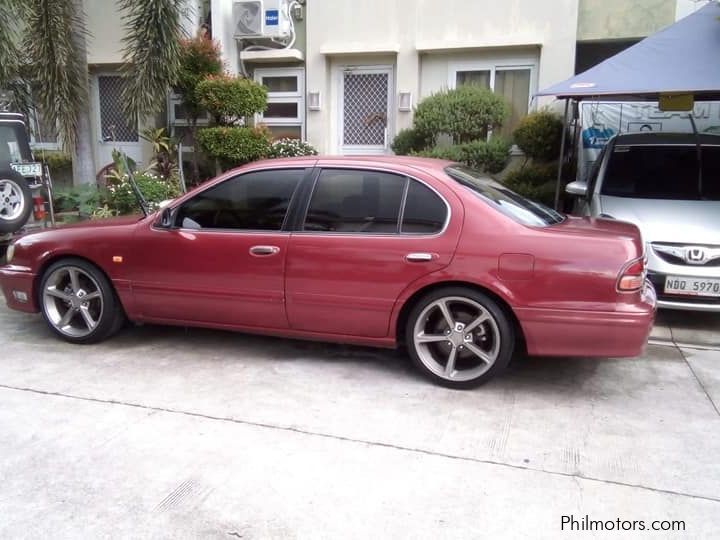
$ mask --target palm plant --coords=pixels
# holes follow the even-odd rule
[[[36,88],[38,105],[58,129],[60,137],[67,150],[73,153],[73,173],[76,183],[94,182],[94,164],[92,158],[92,141],[88,99],[89,95],[85,18],[82,0],[3,0],[0,4],[0,88],[17,89],[15,100],[19,105],[23,100],[23,89]],[[126,88],[123,99],[128,120],[156,112],[163,103],[167,90],[177,77],[179,62],[179,42],[182,36],[182,8],[185,0],[120,0],[125,33],[123,57],[127,65],[124,71]]]

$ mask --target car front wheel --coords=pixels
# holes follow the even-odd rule
[[[482,384],[505,369],[511,360],[515,344],[515,331],[503,309],[490,297],[474,289],[449,287],[432,292],[421,299],[411,311],[406,328],[406,339],[409,352],[414,362],[425,375],[435,382],[451,388],[469,388]]]
[[[43,275],[39,297],[44,319],[55,333],[69,342],[81,344],[98,342],[108,338],[119,330],[125,319],[122,308],[109,281],[101,271],[91,264],[81,259],[65,259],[52,264]]]

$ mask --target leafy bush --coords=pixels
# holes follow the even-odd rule
[[[416,156],[447,160],[457,162],[463,162],[464,156],[462,145],[454,145],[450,146],[436,146],[430,149],[420,151],[411,153],[411,154]]]
[[[106,193],[93,185],[83,185],[64,189],[57,189],[53,190],[53,207],[56,212],[77,212],[81,215],[90,216],[106,197]]]
[[[313,146],[306,142],[300,140],[287,138],[283,138],[272,142],[267,157],[272,158],[306,156],[319,154]]]
[[[220,76],[210,75],[197,84],[195,91],[199,104],[211,113],[217,124],[232,124],[238,121],[264,111],[267,107],[267,89],[254,81],[240,77],[233,77],[225,75]]]
[[[516,169],[509,172],[501,182],[512,190],[520,194],[533,200],[538,201],[550,206],[554,205],[554,199],[556,186],[557,170],[554,165],[536,165],[532,164],[522,168]]]
[[[51,173],[52,174],[63,171],[70,171],[72,168],[72,157],[67,153],[60,151],[40,150],[35,150],[34,153],[35,157],[47,163]]]
[[[218,160],[225,169],[244,164],[264,157],[269,155],[271,145],[266,131],[257,128],[221,126],[199,130],[198,135],[198,142],[205,153],[210,157]]]
[[[414,152],[419,152],[424,150],[433,143],[432,138],[414,128],[408,128],[398,132],[391,144],[391,148],[396,155],[408,155]]]
[[[527,157],[543,162],[556,160],[559,154],[563,133],[563,122],[558,116],[549,111],[545,110],[531,113],[524,117],[513,133],[514,141]]]
[[[146,200],[151,211],[158,210],[160,202],[177,197],[181,193],[177,184],[174,180],[166,180],[154,174],[137,172],[134,176],[136,184]],[[120,215],[137,213],[141,210],[127,175],[124,175],[120,181],[111,183],[107,186],[108,196],[107,205],[110,211]]]
[[[502,97],[483,87],[471,85],[462,85],[456,89],[443,91],[429,96],[420,102],[415,112],[414,123],[415,129],[423,135],[434,139],[439,134],[447,134],[453,138],[454,143],[459,144],[479,139],[484,139],[489,129],[500,127],[509,114],[509,107]]]
[[[511,145],[509,141],[500,137],[493,137],[488,141],[479,140],[470,142],[462,146],[462,162],[471,167],[493,174],[498,173],[506,167],[509,160]]]
[[[177,80],[173,86],[176,92],[181,95],[183,104],[191,119],[197,118],[203,113],[203,109],[196,96],[195,90],[198,84],[209,75],[220,75],[223,67],[219,44],[203,36],[198,36],[193,38],[180,40],[180,68],[178,73]]]

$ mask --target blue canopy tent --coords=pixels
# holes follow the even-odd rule
[[[566,100],[565,119],[567,124],[568,103],[570,99],[579,101],[588,99],[637,100],[657,101],[666,96],[689,94],[697,101],[710,100],[720,100],[720,4],[713,0],[697,11],[584,72],[539,92],[535,96],[553,96]],[[561,178],[559,170],[555,202],[558,207]],[[564,137],[561,152],[561,167],[564,154]]]

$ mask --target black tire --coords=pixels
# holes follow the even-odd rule
[[[112,285],[103,273],[92,264],[84,260],[75,258],[67,258],[57,261],[49,266],[43,275],[38,293],[38,301],[44,319],[53,332],[66,341],[77,344],[88,344],[100,342],[117,333],[126,321],[126,316]],[[46,292],[51,285],[57,293],[76,297],[74,302],[82,302],[77,294],[67,294],[68,288],[73,289],[70,275],[72,271],[76,273],[80,291],[87,289],[86,296],[96,291],[100,294],[96,298],[87,302],[89,310],[93,310],[90,317],[97,319],[96,324],[92,329],[81,312],[82,307],[78,307],[75,314],[71,315],[69,323],[61,327],[62,317],[70,308],[66,300],[50,295]]]
[[[477,387],[505,370],[513,357],[516,341],[516,331],[507,313],[496,301],[479,291],[463,287],[447,287],[430,292],[419,300],[410,311],[405,330],[406,344],[410,357],[421,373],[435,383],[449,388],[466,389]],[[455,328],[450,329],[439,303],[448,308]],[[487,316],[488,318],[473,328],[473,321],[483,320]],[[477,350],[485,355],[485,360],[476,355]],[[453,360],[452,367],[448,368],[451,353]],[[440,361],[447,354],[445,366]],[[433,342],[422,343],[423,337]],[[465,327],[470,328],[469,334]]]
[[[33,204],[31,191],[26,181],[20,174],[15,171],[10,169],[0,170],[0,233],[14,233],[23,227],[27,222],[30,216]]]

